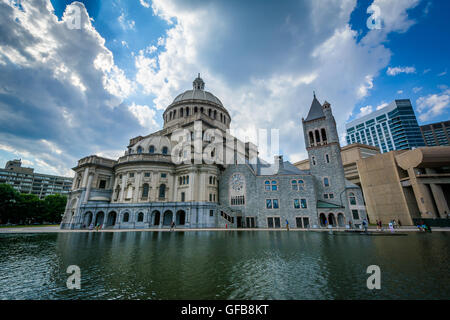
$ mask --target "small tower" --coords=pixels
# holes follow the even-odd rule
[[[193,81],[193,89],[196,90],[204,90],[205,85],[204,81],[200,77],[200,73],[198,73],[198,77]]]
[[[331,105],[326,101],[322,106],[314,94],[313,100],[308,115],[306,119],[302,119],[305,143],[306,148],[309,156],[311,174],[315,177],[317,183],[318,199],[319,200],[340,204],[340,195],[345,189],[345,178],[341,155],[340,146],[335,120],[332,112]],[[328,196],[332,193],[332,197]]]

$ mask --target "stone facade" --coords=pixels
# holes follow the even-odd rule
[[[73,169],[76,173],[61,226],[64,229],[82,229],[100,225],[104,228],[169,228],[173,222],[179,228],[213,228],[220,227],[241,228],[283,228],[287,225],[296,228],[341,227],[360,224],[366,217],[364,204],[359,187],[345,180],[336,126],[330,105],[326,103],[322,106],[315,97],[307,118],[303,120],[303,127],[310,164],[310,170],[300,170],[280,156],[276,156],[272,165],[257,158],[256,147],[250,143],[244,143],[233,137],[224,144],[217,136],[226,136],[232,118],[217,97],[204,90],[204,81],[199,77],[193,82],[193,88],[178,96],[164,113],[164,129],[144,137],[141,136],[131,139],[125,155],[116,160],[92,156],[81,159]],[[225,144],[225,152],[219,150]],[[232,161],[226,161],[231,153]],[[200,154],[201,162],[195,161]]]

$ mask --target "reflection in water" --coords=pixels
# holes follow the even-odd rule
[[[450,253],[450,233],[420,234],[416,233],[403,237],[373,237],[340,234],[293,232],[203,232],[146,232],[34,234],[20,235],[5,234],[0,236],[0,299],[448,299],[450,295],[450,277],[449,273]],[[382,273],[381,290],[368,290],[366,286],[366,269],[371,264],[379,265]],[[69,265],[78,265],[81,269],[81,290],[70,290],[66,288],[66,270]]]

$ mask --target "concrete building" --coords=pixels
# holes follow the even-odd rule
[[[361,188],[345,179],[336,127],[330,104],[326,102],[321,106],[315,95],[306,119],[302,119],[303,129],[311,170],[300,170],[280,156],[276,156],[272,165],[258,158],[256,145],[245,143],[229,135],[228,130],[232,119],[220,100],[212,94],[204,90],[205,84],[199,75],[193,82],[193,88],[177,96],[164,112],[164,126],[162,130],[143,137],[132,138],[123,156],[116,160],[92,156],[81,159],[73,169],[76,174],[61,226],[64,229],[79,229],[99,224],[106,228],[156,228],[169,227],[173,223],[182,228],[246,227],[251,228],[285,228],[287,223],[292,227],[306,228],[359,226],[366,217]]]
[[[67,195],[70,191],[72,185],[73,179],[68,177],[57,176],[37,173],[35,173],[33,168],[22,167],[22,163],[21,160],[13,160],[7,162],[5,168],[0,170],[0,183],[4,183],[9,184],[20,193],[30,194],[34,194],[38,196],[42,199],[49,195],[60,194]]]
[[[450,212],[449,208],[450,202],[450,147],[426,147],[408,151],[394,151],[359,160],[357,164],[362,187],[364,192],[367,210],[370,221],[380,219],[385,222],[394,219],[399,219],[404,224],[412,225],[422,219],[447,219]]]
[[[426,146],[450,146],[450,121],[443,122],[435,123],[419,126],[422,133]]]
[[[387,106],[370,114],[354,120],[346,124],[346,130],[347,134],[346,138],[347,144],[361,143],[378,147],[382,153],[397,150],[405,150],[425,146],[423,138],[417,122],[415,114],[409,99],[403,100],[396,100],[392,102]]]

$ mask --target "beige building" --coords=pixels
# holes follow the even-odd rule
[[[400,220],[403,225],[413,225],[424,219],[449,219],[450,209],[450,147],[427,147],[410,150],[401,150],[380,154],[378,149],[374,147],[360,144],[352,144],[342,148],[342,158],[346,179],[362,187],[369,220],[372,224],[379,218],[384,224],[393,219]],[[300,169],[308,171],[309,167],[308,159],[294,164]],[[441,224],[447,221],[440,221]]]

